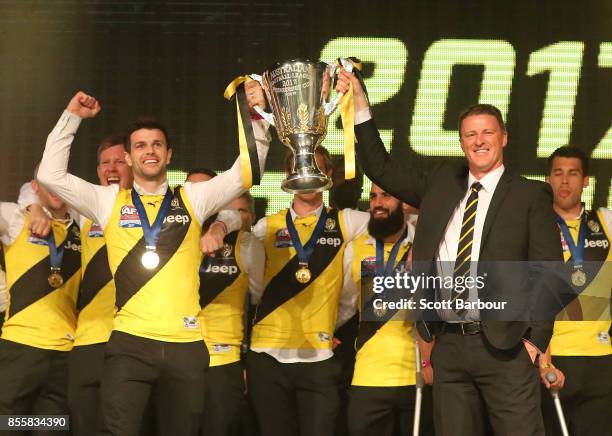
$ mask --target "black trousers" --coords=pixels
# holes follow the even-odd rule
[[[437,436],[447,436],[482,435],[486,434],[486,416],[496,436],[520,436],[544,435],[544,430],[540,402],[540,383],[538,370],[532,363],[528,353],[522,343],[507,351],[496,349],[490,345],[482,334],[466,336],[446,331],[437,336],[431,358],[434,371],[434,381],[433,390],[435,431]]]
[[[184,343],[172,343],[153,340],[115,331],[108,342],[105,357],[103,379],[101,389],[101,435],[127,436],[139,434],[146,407],[151,396],[156,409],[158,434],[162,436],[184,436],[197,435],[203,408],[204,375],[209,361],[208,351],[203,341]]]
[[[200,432],[202,436],[236,436],[240,434],[241,414],[245,399],[245,388],[243,366],[240,362],[212,367],[207,370],[204,400],[203,424]]]
[[[95,428],[100,417],[99,409],[100,405],[100,388],[103,375],[105,350],[107,343],[94,344],[74,347],[69,355],[68,402],[70,413],[70,424],[72,436],[92,436],[92,428]],[[152,405],[150,401],[146,408],[140,431],[140,436],[154,436],[156,432],[155,417]]]
[[[309,436],[333,436],[339,404],[338,382],[341,370],[340,366],[334,357],[323,361],[310,363],[280,363],[268,354],[249,351],[247,357],[248,386],[262,436],[286,436],[290,435]]]
[[[416,392],[415,386],[388,387],[377,387],[351,386],[349,390],[348,419],[349,435],[354,436],[367,436],[374,435],[379,436],[412,435],[413,428]],[[423,394],[421,406],[420,429],[419,435],[433,435],[432,397],[431,387],[427,386],[423,388]]]
[[[68,352],[36,348],[22,344],[0,339],[0,415],[9,415],[20,414],[24,415],[37,414],[68,415],[67,394],[68,372]],[[12,434],[26,434],[26,432],[13,432]],[[35,434],[47,434],[42,431]]]
[[[558,392],[561,402],[569,433],[573,436],[612,436],[612,355],[606,356],[553,356],[553,362],[564,374],[566,378],[564,387]],[[544,419],[547,436],[562,435],[558,418],[550,393],[543,386],[542,400]]]
[[[97,344],[74,347],[69,356],[68,402],[71,416],[71,429],[73,436],[90,436],[97,422],[98,416],[100,389],[104,365],[104,355],[106,343]]]

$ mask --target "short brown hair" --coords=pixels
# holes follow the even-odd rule
[[[478,103],[470,106],[462,111],[459,117],[458,125],[459,135],[461,138],[461,131],[462,123],[464,119],[470,116],[479,115],[490,115],[495,117],[502,131],[502,132],[506,132],[506,127],[501,113],[499,109],[493,105],[487,104],[482,104]]]
[[[100,165],[100,158],[103,151],[114,146],[119,145],[123,145],[125,148],[126,140],[125,135],[117,134],[111,134],[113,135],[106,136],[100,143],[97,149],[97,161]]]
[[[137,118],[134,122],[129,125],[127,130],[126,137],[126,141],[125,145],[128,152],[130,152],[131,146],[131,134],[136,131],[142,129],[152,130],[156,129],[161,131],[164,135],[166,140],[167,148],[170,149],[170,139],[167,131],[160,121],[153,117],[147,116],[142,116]]]
[[[326,173],[331,170],[333,170],[333,162],[331,156],[329,152],[325,147],[320,145],[315,150],[315,157],[317,155],[322,156],[325,168],[319,168],[322,172]],[[285,160],[285,168],[287,173],[291,173],[293,169],[294,163],[294,156],[293,152],[289,151],[286,155]]]

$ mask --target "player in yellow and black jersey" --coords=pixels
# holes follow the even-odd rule
[[[0,343],[0,414],[67,414],[68,352],[72,349],[76,323],[75,304],[80,283],[81,253],[80,233],[77,223],[69,216],[67,205],[33,180],[32,187],[38,196],[37,203],[44,207],[51,218],[49,236],[42,236],[29,229],[33,226],[30,212],[14,203],[0,203],[0,235],[5,255],[7,298],[6,312]]]
[[[146,404],[152,397],[157,412],[158,432],[162,435],[192,435],[197,433],[203,407],[202,396],[205,370],[209,359],[199,323],[199,270],[201,259],[199,245],[202,222],[245,190],[240,160],[222,175],[208,182],[186,184],[173,190],[169,188],[166,172],[172,153],[167,132],[158,121],[141,118],[131,126],[126,137],[126,161],[132,168],[134,179],[133,189],[121,189],[118,185],[102,186],[91,184],[66,172],[71,143],[82,119],[94,117],[101,109],[95,98],[80,92],[73,97],[48,138],[38,176],[40,181],[84,215],[100,225],[103,231],[116,289],[114,327],[105,352],[104,373],[101,390],[101,434],[135,434],[139,430]],[[258,167],[261,173],[269,141],[265,121],[253,122],[258,162],[252,162],[252,168]],[[263,102],[263,93],[257,93],[255,105]],[[214,223],[224,228],[232,226]]]
[[[567,422],[569,434],[577,436],[586,435],[612,435],[612,416],[609,411],[612,404],[612,347],[610,337],[611,320],[610,303],[612,284],[612,211],[604,208],[587,212],[581,200],[583,190],[588,184],[588,158],[582,150],[574,147],[560,147],[549,157],[548,180],[554,192],[554,209],[557,214],[565,262],[568,266],[568,276],[578,295],[557,318],[546,359],[540,358],[540,370],[544,385],[551,387],[545,376],[548,371],[555,371],[558,381],[551,386],[560,389],[559,394]],[[543,395],[543,409],[547,435],[562,435],[550,394]]]
[[[411,434],[415,407],[415,349],[412,324],[402,310],[387,309],[383,305],[389,297],[384,290],[380,293],[374,292],[373,281],[376,276],[392,275],[405,272],[414,234],[414,225],[407,222],[410,207],[373,184],[370,193],[370,217],[368,232],[349,244],[344,255],[345,272],[344,289],[357,297],[354,305],[359,308],[360,318],[358,333],[355,345],[357,351],[354,374],[349,392],[348,419],[349,434],[353,436],[370,435],[391,436],[395,434]],[[432,413],[430,388],[426,387],[421,418],[421,434],[433,434]]]
[[[338,320],[339,304],[348,304],[342,294],[343,254],[346,243],[366,230],[369,214],[347,209],[341,211],[324,207],[322,193],[295,194],[291,207],[260,220],[254,228],[254,234],[263,242],[266,254],[263,295],[255,316],[250,349],[246,359],[249,390],[262,435],[270,436],[294,434],[319,436],[333,435],[339,404],[338,386],[341,369],[332,352],[335,327],[348,319],[341,316]],[[331,168],[331,160],[325,148],[317,147],[315,154],[319,168],[328,173]],[[293,165],[292,161],[287,161],[288,174]]]
[[[82,262],[82,280],[77,302],[77,324],[74,345],[69,357],[69,378],[68,397],[71,419],[71,430],[74,436],[86,436],[92,434],[92,424],[98,420],[100,387],[103,373],[105,348],[112,331],[115,308],[115,287],[108,261],[108,256],[102,227],[89,219],[81,218]],[[118,184],[123,189],[129,189],[132,184],[132,173],[125,159],[125,138],[121,135],[111,135],[102,140],[97,150],[97,174],[101,185]]]
[[[244,323],[246,303],[250,294],[255,300],[260,297],[265,255],[262,244],[250,232],[255,217],[254,200],[247,191],[238,198],[229,203],[227,207],[240,213],[242,221],[241,230],[229,233],[224,239],[224,246],[213,256],[205,255],[200,268],[200,303],[202,310],[200,314],[203,336],[210,355],[210,364],[207,374],[204,396],[205,409],[200,434],[204,436],[232,436],[240,433],[245,403],[244,369],[241,356],[245,327]],[[206,180],[213,178],[210,171],[196,173],[191,171],[187,181]]]

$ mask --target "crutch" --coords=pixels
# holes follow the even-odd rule
[[[560,400],[558,392],[558,389],[550,389],[550,392],[553,399],[558,417],[562,432],[563,436],[569,436],[565,419]],[[545,377],[549,383],[554,383],[557,379],[555,372],[547,372]]]
[[[416,334],[416,323],[413,331],[415,347],[415,356],[416,362],[415,361],[416,372],[416,393],[414,414],[413,427],[413,436],[418,436],[420,428],[421,407],[422,401],[422,394],[424,383],[421,372],[421,358],[418,340],[417,341]]]

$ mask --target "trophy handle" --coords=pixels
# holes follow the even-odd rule
[[[272,113],[268,113],[263,110],[258,106],[257,105],[253,107],[253,108],[257,113],[269,123],[273,126],[275,126],[274,117]],[[255,80],[259,82],[263,89],[263,79],[261,75],[256,74],[252,73],[254,74],[250,74],[250,77]]]
[[[337,108],[339,101],[343,97],[344,93],[341,92],[336,95],[336,97],[331,101],[325,104],[325,115],[328,116],[334,112]],[[354,65],[345,58],[340,58],[340,63],[341,61],[342,66],[347,72],[352,73]],[[334,76],[333,75],[335,70],[335,64],[330,64],[330,75]]]

